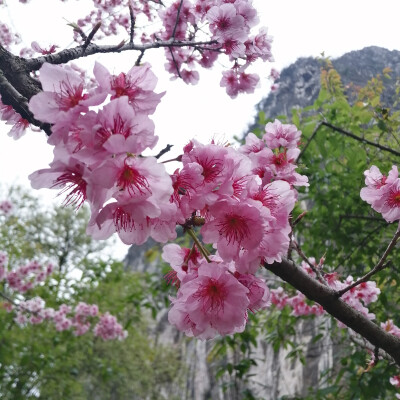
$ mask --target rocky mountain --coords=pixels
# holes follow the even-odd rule
[[[312,104],[317,98],[320,88],[320,72],[321,64],[319,60],[310,57],[308,58],[300,58],[297,61],[281,71],[280,79],[277,82],[280,88],[275,92],[270,94],[259,103],[256,107],[258,111],[264,111],[267,118],[274,118],[280,115],[290,115],[291,109],[295,107],[303,108]],[[363,86],[372,78],[378,74],[381,74],[383,69],[388,67],[393,70],[392,77],[400,77],[400,51],[395,50],[391,51],[379,47],[371,46],[360,50],[349,52],[336,59],[332,60],[333,65],[340,75],[344,86],[352,84],[356,86]],[[395,88],[392,82],[386,82],[389,89],[385,95],[388,102],[395,94]]]
[[[318,387],[320,374],[335,365],[335,360],[341,350],[332,343],[328,335],[315,343],[312,339],[320,332],[321,324],[329,325],[330,321],[317,318],[299,321],[297,330],[300,334],[299,344],[303,349],[305,360],[304,364],[287,357],[289,350],[280,349],[276,351],[260,337],[254,352],[257,363],[250,371],[251,377],[245,385],[257,399],[272,400],[301,398],[309,393],[309,387]],[[202,341],[186,338],[167,322],[167,309],[158,314],[151,333],[156,341],[173,347],[180,355],[185,364],[181,379],[183,386],[176,386],[173,392],[164,394],[164,398],[178,398],[184,400],[234,400],[244,398],[240,395],[244,385],[225,381],[227,389],[223,392],[221,382],[215,379],[217,365],[209,359],[209,352],[213,345],[212,341]],[[313,58],[301,58],[281,72],[278,91],[270,94],[257,105],[257,110],[265,112],[267,118],[274,118],[279,115],[290,115],[291,108],[311,105],[317,97],[320,89],[320,62]],[[340,74],[344,85],[364,86],[368,81],[388,67],[392,69],[394,78],[400,76],[400,51],[391,51],[377,47],[368,47],[361,50],[350,52],[332,61],[334,67]],[[145,263],[145,255],[156,243],[148,242],[145,247],[132,246],[125,260],[126,268],[138,271],[157,271],[157,260],[150,264]],[[228,354],[224,360],[220,361],[225,363],[238,358],[241,354]],[[387,96],[391,97],[395,95],[395,89],[393,84],[389,89]],[[324,332],[329,332],[329,326],[324,326]]]

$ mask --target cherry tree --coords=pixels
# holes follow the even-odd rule
[[[293,215],[294,206],[301,198],[297,188],[308,188],[308,177],[296,171],[302,154],[301,133],[295,125],[274,121],[266,124],[261,138],[249,132],[243,144],[236,146],[215,142],[204,144],[192,139],[176,159],[182,166],[169,175],[162,160],[170,147],[153,156],[143,156],[144,151],[153,149],[158,140],[151,117],[164,95],[156,90],[157,78],[146,58],[148,51],[156,49],[164,54],[165,67],[172,77],[193,85],[199,81],[201,68],[212,68],[220,58],[230,67],[222,73],[220,84],[231,98],[253,92],[260,79],[251,70],[255,60],[272,61],[271,40],[266,28],[258,27],[257,11],[250,0],[181,0],[175,1],[117,0],[111,1],[93,1],[93,11],[70,25],[77,45],[59,51],[56,44],[44,49],[37,41],[18,55],[12,52],[20,37],[1,24],[0,71],[1,119],[12,126],[9,135],[17,139],[30,127],[47,132],[49,145],[53,146],[54,158],[49,167],[32,173],[29,177],[34,188],[54,188],[65,195],[64,205],[79,208],[84,203],[89,203],[91,214],[86,232],[97,240],[105,239],[116,233],[124,244],[143,244],[149,237],[162,244],[176,239],[176,228],[179,224],[194,242],[190,249],[171,243],[164,247],[162,258],[173,268],[167,278],[178,287],[169,314],[169,321],[188,335],[204,339],[244,331],[250,313],[268,307],[271,301],[280,308],[289,303],[296,316],[327,313],[369,342],[376,361],[386,356],[400,366],[400,331],[391,320],[374,323],[375,316],[367,307],[377,301],[380,290],[370,278],[387,266],[390,254],[400,237],[398,228],[376,265],[362,277],[340,279],[336,274],[325,271],[323,257],[317,262],[302,251],[296,236],[296,227],[305,215]],[[360,196],[389,223],[400,221],[400,181],[395,164],[387,174],[372,165],[365,173],[365,186]],[[129,71],[114,74],[98,62],[93,64],[93,73],[81,69],[71,62],[98,54],[130,52],[137,56]],[[297,289],[298,293],[291,297],[279,289],[270,290],[263,279],[254,276],[262,267]],[[146,20],[152,22],[153,30],[142,28]],[[115,40],[114,44],[101,44],[103,38]],[[272,81],[279,77],[278,71],[271,69]],[[305,299],[316,301],[311,307]],[[397,387],[398,377],[391,379]]]

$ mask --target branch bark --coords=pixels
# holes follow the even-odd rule
[[[398,366],[400,366],[400,338],[386,332],[373,322],[339,298],[336,291],[331,288],[320,283],[307,274],[306,272],[289,260],[284,260],[280,263],[276,262],[272,264],[264,264],[265,268],[285,281],[304,294],[307,298],[320,304],[329,314],[337,319],[369,341],[373,346],[383,350],[393,358]]]
[[[380,150],[388,152],[397,156],[400,156],[400,152],[385,146],[370,141],[364,138],[358,136],[354,134],[339,127],[333,125],[325,121],[320,121],[316,126],[312,134],[303,148],[300,153],[296,160],[296,164],[304,154],[310,143],[315,137],[318,132],[322,126],[325,126],[336,132],[360,142],[380,149]]]
[[[54,54],[45,55],[37,58],[26,60],[26,64],[29,70],[34,71],[39,70],[42,65],[46,62],[53,64],[64,64],[68,62],[79,58],[101,53],[119,53],[130,50],[142,52],[150,49],[180,47],[189,47],[196,48],[206,46],[210,46],[210,50],[219,50],[212,46],[218,44],[217,40],[205,41],[183,41],[172,39],[164,41],[160,40],[153,42],[139,45],[132,43],[128,43],[121,46],[119,45],[98,45],[91,43],[83,50],[83,46],[78,46],[71,49],[66,49]]]

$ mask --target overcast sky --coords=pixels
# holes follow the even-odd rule
[[[281,69],[293,62],[299,57],[317,57],[323,52],[328,56],[337,57],[349,51],[373,45],[381,46],[391,50],[400,48],[400,25],[398,21],[400,10],[400,1],[344,0],[329,1],[315,0],[300,1],[296,0],[253,0],[260,11],[261,25],[268,27],[268,33],[274,37],[273,50],[275,63],[259,64],[256,68],[261,77],[261,85],[253,95],[243,95],[233,100],[226,95],[224,89],[219,87],[220,71],[200,71],[200,83],[196,86],[187,86],[179,81],[169,82],[169,76],[163,69],[163,50],[152,52],[147,59],[152,63],[159,78],[158,91],[167,91],[153,118],[156,124],[156,134],[160,136],[159,149],[169,143],[178,143],[175,155],[183,144],[193,137],[205,142],[215,135],[228,139],[235,135],[240,135],[254,116],[254,105],[268,94],[270,84],[267,79],[271,66]],[[72,0],[62,3],[56,0],[33,0],[27,5],[22,5],[15,0],[8,0],[9,8],[0,8],[0,21],[12,21],[14,31],[20,31],[27,47],[34,39],[44,46],[54,42],[63,48],[71,43],[71,30],[66,24],[66,20],[73,21],[85,15],[91,9],[92,1],[85,0]],[[28,184],[27,175],[37,169],[46,167],[52,158],[51,148],[46,145],[44,135],[34,131],[16,142],[7,137],[4,130],[0,125],[0,182]],[[85,65],[91,69],[95,60],[103,62],[115,73],[128,70],[135,60],[134,56],[126,54],[107,57],[99,55],[85,59]]]

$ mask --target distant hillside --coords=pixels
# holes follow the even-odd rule
[[[320,62],[316,59],[310,57],[299,59],[288,67],[282,70],[280,78],[277,82],[280,88],[275,92],[271,93],[257,104],[257,111],[264,111],[267,118],[274,118],[280,115],[290,115],[291,108],[298,107],[302,108],[313,104],[318,95],[320,88],[320,70],[321,66]],[[345,86],[351,83],[357,86],[363,86],[373,77],[381,73],[384,68],[388,67],[393,70],[392,75],[394,78],[400,76],[400,51],[391,51],[378,47],[372,46],[359,50],[350,52],[332,61],[334,67],[339,73]],[[385,95],[388,102],[395,96],[395,88],[394,79],[386,83],[389,89]],[[250,125],[249,132],[254,125],[254,123]]]

